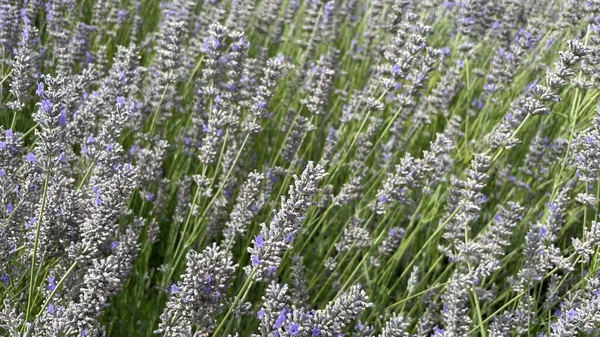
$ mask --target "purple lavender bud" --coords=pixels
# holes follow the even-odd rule
[[[354,330],[358,331],[362,328],[362,324],[360,320],[359,320],[356,325],[355,324]]]
[[[10,276],[8,275],[0,275],[0,282],[5,283],[3,284],[8,285],[10,282]]]
[[[497,89],[495,84],[491,84],[487,83],[483,86],[484,91],[492,93],[496,91],[496,89]]]
[[[480,110],[481,109],[484,107],[484,102],[482,101],[478,98],[474,98],[472,104],[473,107]]]
[[[44,83],[41,82],[37,84],[36,95],[41,96],[43,96],[45,94],[44,89]]]
[[[442,329],[441,329],[436,325],[433,329],[434,334],[444,335],[445,331]]]
[[[62,111],[61,112],[58,117],[58,121],[59,125],[66,125],[66,116],[64,110]]]
[[[286,319],[286,310],[285,308],[281,310],[277,319],[276,320],[274,325],[273,328],[278,329],[279,329]]]
[[[292,242],[294,240],[295,236],[292,234],[285,236],[284,242],[288,244]]]
[[[36,156],[31,152],[30,152],[26,155],[25,159],[29,162],[32,163],[36,162]]]
[[[258,256],[254,255],[252,255],[251,258],[251,262],[253,266],[258,266],[260,263],[260,258]]]
[[[260,234],[255,237],[255,248],[261,248],[265,246],[265,244],[262,234],[261,236]]]
[[[47,279],[48,284],[47,289],[50,291],[54,291],[55,287],[56,289],[55,277],[53,276],[49,276]]]
[[[52,108],[52,104],[50,100],[42,100],[41,103],[41,109],[45,112],[49,112]]]
[[[299,331],[299,327],[297,323],[292,322],[289,324],[288,331],[291,334],[289,335],[295,336],[297,335]]]

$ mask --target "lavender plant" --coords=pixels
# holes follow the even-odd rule
[[[354,337],[589,336],[599,335],[600,175],[600,1],[373,0],[285,1],[220,0],[216,1],[160,0],[126,1],[0,0],[0,247],[0,336]]]

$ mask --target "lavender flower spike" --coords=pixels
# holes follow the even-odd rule
[[[252,265],[245,267],[246,273],[253,276],[256,281],[260,281],[265,279],[276,270],[280,263],[284,252],[292,247],[292,242],[298,233],[300,229],[301,222],[317,191],[318,191],[317,184],[327,175],[321,165],[314,166],[313,162],[309,162],[300,177],[294,176],[295,181],[294,185],[290,185],[289,198],[282,197],[280,210],[276,211],[272,221],[267,227],[263,222],[260,234],[261,242],[258,242],[255,238],[253,247],[248,248],[251,258]]]

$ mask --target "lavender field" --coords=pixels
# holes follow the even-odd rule
[[[563,337],[600,336],[600,0],[0,0],[0,336],[15,337],[368,337]]]

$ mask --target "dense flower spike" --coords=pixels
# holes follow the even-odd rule
[[[294,176],[295,181],[294,185],[290,185],[289,198],[281,197],[281,208],[276,211],[272,220],[269,225],[261,224],[261,231],[253,240],[253,246],[248,248],[248,251],[251,256],[251,265],[245,267],[246,273],[256,280],[265,280],[275,273],[280,263],[283,253],[292,247],[292,243],[300,231],[300,226],[308,208],[312,204],[312,200],[317,192],[317,185],[326,175],[324,170],[320,165],[314,166],[313,162],[309,162],[303,172],[300,176]]]
[[[187,267],[181,281],[170,287],[171,297],[167,302],[165,310],[160,316],[161,320],[159,327],[155,332],[164,336],[192,336],[194,327],[199,327],[200,332],[211,332],[214,328],[215,320],[217,316],[225,307],[226,294],[233,278],[235,267],[232,262],[230,254],[215,244],[205,249],[201,254],[191,250],[187,255]]]

